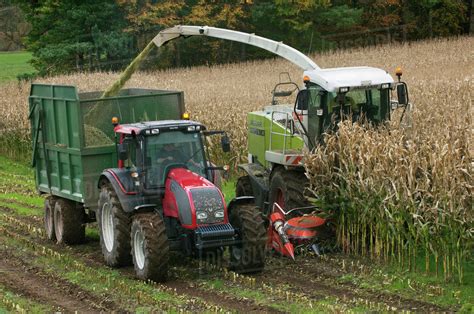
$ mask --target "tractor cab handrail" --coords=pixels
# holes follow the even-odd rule
[[[271,112],[270,127],[269,149],[269,151],[272,151],[273,135],[279,135],[284,137],[283,152],[284,155],[286,151],[287,142],[287,138],[293,136],[293,131],[292,133],[291,128],[292,127],[288,128],[288,121],[292,121],[293,120],[288,118],[289,112],[277,111],[276,110]],[[274,117],[275,113],[282,114],[286,115],[285,116],[285,121],[284,125],[282,125],[285,131],[284,133],[273,131],[273,126],[275,122],[279,124],[282,124],[277,121],[275,121]],[[290,132],[287,131],[290,129]]]

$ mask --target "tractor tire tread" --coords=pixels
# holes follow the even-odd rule
[[[236,260],[231,253],[231,268],[237,272],[241,273],[258,272],[262,271],[264,267],[265,261],[266,232],[263,219],[258,208],[252,204],[242,204],[232,210],[231,214],[231,224],[235,227],[240,228],[242,239],[242,254],[246,254],[246,252],[250,252],[250,256],[245,256],[241,257],[241,260]]]
[[[160,215],[155,213],[143,213],[135,215],[132,224],[132,235],[131,244],[133,241],[133,233],[136,228],[141,228],[145,238],[145,267],[141,270],[137,268],[136,264],[134,262],[136,274],[139,279],[146,280],[150,279],[154,281],[161,282],[167,280],[169,257],[169,245],[164,222]]]
[[[251,183],[250,178],[247,174],[246,176],[239,177],[236,184],[236,197],[245,196],[253,196],[253,191]]]
[[[130,254],[131,249],[130,244],[131,215],[124,212],[117,195],[110,183],[107,183],[102,186],[101,196],[99,198],[97,221],[100,229],[101,219],[101,208],[102,194],[104,194],[110,202],[113,209],[116,228],[114,234],[115,236],[113,251],[109,253],[102,238],[101,230],[99,230],[100,236],[100,243],[106,264],[112,267],[128,266],[132,264],[132,258]]]

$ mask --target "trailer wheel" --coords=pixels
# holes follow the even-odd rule
[[[85,239],[85,222],[84,224],[85,213],[83,208],[76,206],[75,202],[60,198],[54,203],[54,232],[58,244],[76,244],[83,243]]]
[[[102,251],[106,264],[113,267],[124,266],[130,265],[132,261],[130,251],[130,231],[131,219],[129,214],[124,211],[113,188],[110,184],[104,184],[101,189],[98,205],[97,220],[99,228],[100,242]]]
[[[47,239],[50,240],[55,241],[56,239],[54,227],[54,210],[55,204],[57,199],[54,197],[50,195],[45,199],[44,206],[44,226],[46,234]]]
[[[169,248],[168,239],[166,233],[166,227],[160,215],[155,213],[144,213],[135,215],[132,223],[131,232],[131,241],[133,261],[136,275],[139,279],[145,280],[150,279],[156,281],[165,281],[167,277],[169,257]]]
[[[241,273],[259,272],[263,270],[265,259],[266,231],[260,210],[255,206],[251,204],[239,204],[231,210],[229,219],[233,227],[239,230],[240,239],[240,243],[230,247],[230,265],[232,270]]]
[[[306,199],[304,195],[305,188],[309,182],[303,172],[288,170],[277,170],[273,175],[271,179],[269,197],[269,206],[267,216],[273,209],[273,204],[276,203],[286,210],[293,208],[299,207],[312,206]]]
[[[246,176],[239,177],[236,184],[236,197],[245,196],[253,196],[253,191],[251,183],[250,178],[247,174]]]

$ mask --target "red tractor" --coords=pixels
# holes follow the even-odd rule
[[[264,264],[266,233],[263,219],[259,210],[253,204],[252,198],[246,197],[234,198],[227,206],[220,188],[218,171],[223,168],[213,166],[209,161],[205,137],[220,134],[222,149],[227,153],[230,149],[229,140],[225,133],[220,131],[207,131],[202,124],[187,120],[165,120],[121,125],[115,120],[116,147],[119,161],[118,167],[104,170],[99,181],[100,195],[98,203],[97,218],[99,226],[101,247],[106,263],[111,266],[127,265],[133,262],[137,277],[143,279],[164,280],[167,275],[170,250],[180,251],[187,255],[202,256],[209,253],[220,256],[225,247],[229,247],[231,268],[238,272],[257,272],[263,270]]]

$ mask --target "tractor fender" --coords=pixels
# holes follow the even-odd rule
[[[253,196],[242,196],[240,197],[236,197],[231,200],[228,204],[227,207],[228,215],[230,215],[231,211],[238,205],[245,204],[254,203],[255,199]]]
[[[239,168],[245,171],[249,176],[252,187],[255,204],[264,210],[266,203],[268,203],[269,191],[269,184],[270,172],[261,165],[257,163],[239,164]]]
[[[133,212],[136,206],[144,204],[144,200],[142,195],[139,192],[134,186],[134,183],[128,169],[108,169],[103,171],[99,179],[98,185],[99,190],[105,182],[109,182],[112,186],[125,212]]]

